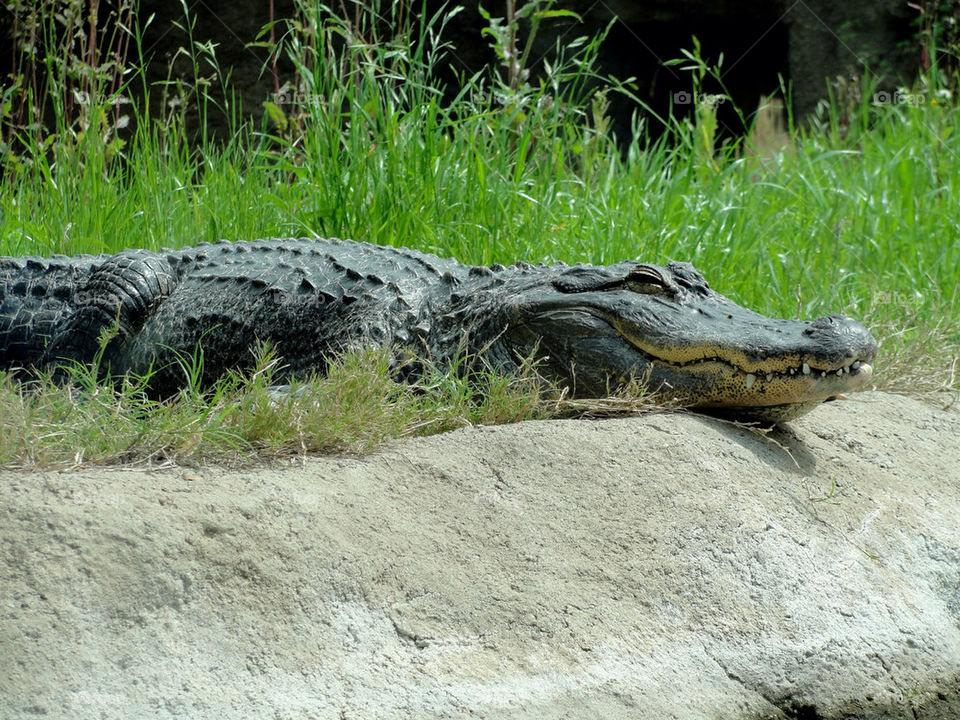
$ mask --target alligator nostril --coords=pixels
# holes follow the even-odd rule
[[[857,322],[846,316],[838,314],[831,315],[819,318],[810,323],[808,327],[804,329],[803,334],[807,336],[813,335],[825,331],[832,333],[838,333],[846,331],[852,328],[857,328],[861,327]]]
[[[840,321],[848,319],[841,315],[832,315],[819,318],[812,323],[812,328],[821,329],[825,329],[830,328]]]

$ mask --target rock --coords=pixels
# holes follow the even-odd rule
[[[842,113],[848,113],[861,102],[859,85],[850,85],[859,81],[866,71],[876,84],[875,94],[866,101],[881,104],[894,103],[908,99],[895,91],[898,86],[913,86],[919,69],[920,39],[916,36],[917,6],[893,0],[858,0],[841,4],[825,0],[809,0],[803,3],[790,3],[783,17],[789,31],[789,76],[793,86],[792,99],[795,116],[805,118],[813,114],[819,101],[826,98],[828,85],[832,85],[834,98]]]
[[[94,470],[2,474],[0,478],[0,694],[4,718],[562,718],[960,718],[960,414],[889,394],[863,393],[818,409],[766,438],[734,425],[692,414],[663,414],[604,421],[557,421],[474,428],[400,443],[367,457],[316,457],[285,468],[202,469],[187,477],[178,471]]]

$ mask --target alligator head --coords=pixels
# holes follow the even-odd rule
[[[644,382],[653,391],[678,400],[684,406],[708,409],[738,418],[778,422],[791,419],[842,393],[862,389],[870,382],[877,344],[867,329],[850,318],[835,314],[811,322],[769,318],[744,308],[711,289],[703,277],[688,263],[669,263],[666,267],[629,262],[607,267],[574,266],[555,276],[547,289],[542,285],[515,293],[506,311],[508,328],[503,339],[517,353],[542,357],[546,369],[577,396],[600,397],[634,377]]]

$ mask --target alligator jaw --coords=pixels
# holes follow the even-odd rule
[[[866,353],[831,364],[811,358],[803,359],[798,355],[773,359],[765,370],[762,362],[751,362],[747,370],[734,360],[717,357],[671,361],[650,351],[621,332],[621,337],[646,358],[650,365],[649,375],[658,393],[671,395],[688,407],[702,409],[744,420],[783,422],[805,414],[823,402],[835,399],[845,393],[865,389],[872,377],[875,352]]]

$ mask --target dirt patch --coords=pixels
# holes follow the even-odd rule
[[[960,656],[960,415],[902,397],[866,392],[818,409],[767,439],[728,423],[687,413],[601,421],[548,421],[475,428],[399,443],[362,458],[318,457],[284,468],[0,474],[0,691],[8,717],[302,718],[821,717],[956,717]]]

